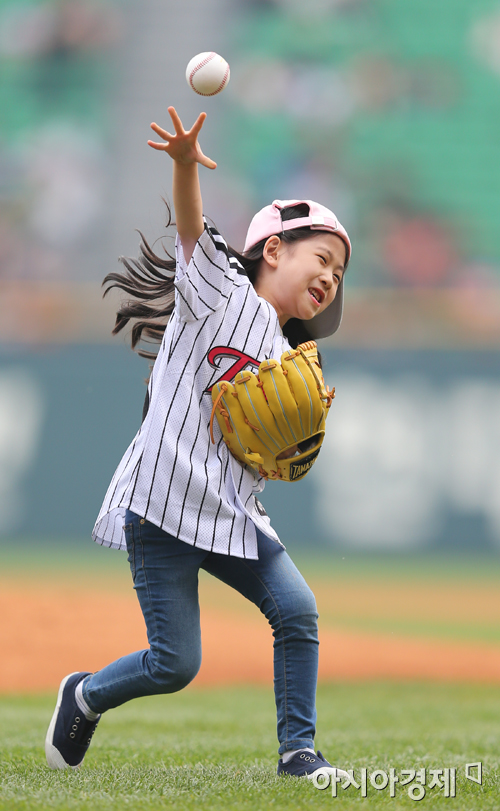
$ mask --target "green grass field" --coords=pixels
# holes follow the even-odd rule
[[[308,781],[276,778],[277,750],[273,688],[248,687],[209,689],[195,685],[176,695],[136,700],[103,716],[84,765],[79,772],[53,772],[46,768],[43,743],[56,696],[0,696],[0,810],[73,809],[80,811],[115,809],[180,809],[243,809],[250,811],[343,808],[414,808],[405,786],[396,786],[395,797],[369,785],[366,799],[355,788],[319,791]],[[333,763],[353,771],[358,780],[361,768],[387,770],[457,768],[456,798],[447,798],[441,789],[429,789],[420,804],[464,811],[500,809],[500,692],[499,687],[440,683],[356,682],[319,686],[317,745]],[[297,561],[306,576],[332,585],[349,583],[432,583],[436,590],[447,584],[474,584],[494,591],[500,580],[500,559],[496,556],[346,556],[336,553]],[[128,588],[129,577],[124,557],[86,542],[52,547],[42,542],[23,547],[22,556],[14,545],[0,545],[0,566],[4,582],[35,572],[43,580],[64,581],[66,576],[89,576],[94,584],[102,581],[106,588],[121,582]],[[367,629],[376,621],[378,629],[468,640],[498,640],[498,617],[479,618],[467,624],[462,616],[445,620],[437,616],[431,620],[420,617],[342,615],[338,606],[331,622]],[[465,764],[481,761],[484,767],[482,786],[465,779]]]
[[[275,717],[272,690],[252,687],[218,690],[191,687],[177,695],[137,700],[104,715],[83,767],[77,772],[51,772],[45,765],[43,741],[56,696],[0,698],[0,742],[1,772],[0,809],[89,809],[241,809],[259,811],[264,809],[363,808],[386,807],[395,809],[415,807],[405,787],[396,786],[396,797],[390,798],[388,789],[378,791],[369,785],[366,799],[353,786],[333,797],[330,788],[319,792],[309,781],[276,777]],[[352,768],[357,779],[362,766],[370,773],[376,769],[433,769],[457,767],[456,798],[446,798],[439,788],[428,790],[422,804],[466,811],[500,808],[500,698],[498,688],[441,684],[362,683],[320,686],[318,697],[318,745],[329,759],[345,768]],[[483,762],[483,785],[464,779],[465,763]]]

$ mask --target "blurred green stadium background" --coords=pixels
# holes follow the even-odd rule
[[[147,0],[0,0],[0,540],[6,549],[14,539],[55,540],[89,537],[110,477],[139,424],[148,365],[110,335],[116,300],[102,302],[99,283],[121,254],[136,255],[138,227],[153,240],[165,234],[162,196],[170,197],[170,163],[146,146],[151,121],[167,124],[167,105],[174,104],[188,124],[202,108],[209,114],[202,136],[203,149],[220,164],[214,174],[201,170],[205,209],[234,247],[241,248],[252,213],[274,198],[313,198],[331,207],[350,233],[355,248],[346,283],[346,309],[341,331],[322,345],[328,382],[337,389],[326,446],[310,476],[292,491],[279,483],[267,487],[264,502],[284,542],[350,551],[496,553],[500,544],[500,183],[500,0],[307,0],[186,0],[182,2]],[[185,65],[196,52],[213,49],[223,54],[231,64],[231,83],[220,97],[202,100],[189,90],[184,78]]]

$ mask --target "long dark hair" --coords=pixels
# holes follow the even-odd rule
[[[117,312],[116,319],[112,334],[116,335],[126,326],[131,319],[137,319],[131,330],[131,346],[134,350],[141,339],[147,342],[160,344],[169,318],[174,308],[174,280],[176,264],[175,259],[164,247],[166,258],[161,258],[155,253],[142,233],[138,231],[141,239],[138,259],[118,257],[126,269],[125,273],[110,273],[103,279],[104,297],[114,287],[119,288],[132,297],[121,305]],[[229,246],[229,253],[239,261],[252,284],[256,283],[267,237],[255,245],[245,254],[241,254]],[[311,338],[304,323],[298,319],[292,318],[287,321],[282,330],[293,348]],[[306,227],[286,231],[277,235],[287,244],[316,236],[318,232]],[[300,204],[282,209],[281,215],[283,221],[309,216],[308,205]],[[156,357],[156,353],[141,349],[137,349],[138,354],[153,361]],[[174,224],[170,207],[164,199],[168,214],[166,229]]]

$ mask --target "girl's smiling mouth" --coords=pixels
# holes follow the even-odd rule
[[[324,296],[323,292],[319,290],[316,288],[308,288],[308,292],[310,296],[315,302],[318,306],[322,303]]]

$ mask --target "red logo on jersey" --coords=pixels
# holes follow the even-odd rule
[[[213,348],[207,353],[207,358],[211,366],[215,368],[220,368],[220,359],[225,358],[235,358],[234,362],[225,373],[218,378],[211,386],[206,389],[206,393],[210,393],[214,385],[224,380],[229,382],[233,381],[237,374],[248,366],[252,366],[257,370],[259,366],[260,362],[249,355],[231,347],[222,346],[218,346]]]

